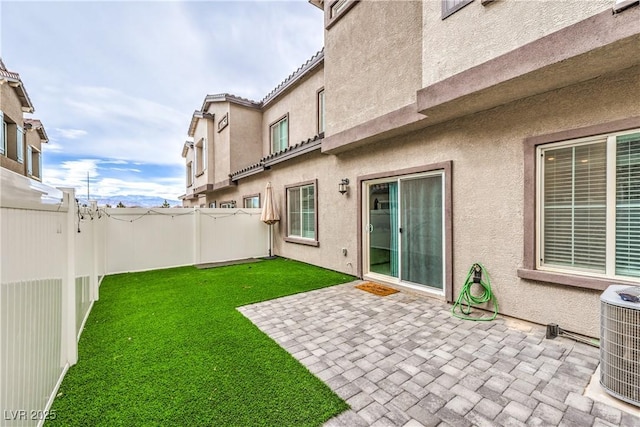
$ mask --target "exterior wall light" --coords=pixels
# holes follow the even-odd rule
[[[345,194],[347,192],[347,188],[349,184],[349,179],[347,178],[343,178],[339,184],[339,191],[341,194]]]

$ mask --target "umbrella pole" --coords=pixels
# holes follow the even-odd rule
[[[274,224],[269,224],[269,251],[268,255],[270,259],[272,255],[272,225]]]

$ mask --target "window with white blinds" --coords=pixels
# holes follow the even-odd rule
[[[616,141],[616,257],[615,265],[617,275],[624,276],[640,277],[640,133],[618,136]]]
[[[539,266],[558,270],[579,271],[613,277],[640,277],[640,133],[631,133],[610,135],[574,142],[551,144],[540,148],[538,210],[538,232]]]

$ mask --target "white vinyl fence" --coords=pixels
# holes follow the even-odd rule
[[[0,426],[22,426],[41,425],[45,419],[55,417],[49,410],[59,386],[68,368],[77,362],[77,343],[94,301],[98,300],[100,281],[108,274],[262,257],[268,254],[268,226],[260,222],[260,209],[97,209],[77,206],[73,189],[55,189],[0,168]]]

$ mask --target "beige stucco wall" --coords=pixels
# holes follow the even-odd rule
[[[208,119],[199,119],[196,125],[193,138],[194,148],[189,150],[189,159],[186,161],[192,161],[194,170],[196,170],[195,155],[195,144],[204,138],[207,142],[207,148],[206,155],[207,159],[206,163],[206,167],[201,174],[196,174],[193,188],[205,185],[213,179],[215,170],[214,151],[212,148],[214,143],[214,134],[213,130],[214,126],[214,120]]]
[[[15,91],[15,89],[5,82],[6,83],[0,84],[0,108],[6,116],[4,117],[9,117],[12,121],[17,123],[19,126],[23,126],[23,118],[22,105]]]
[[[5,121],[16,123],[19,127],[24,127],[22,105],[14,89],[6,82],[0,85],[0,108],[3,112]],[[26,162],[21,164],[14,160],[5,156],[0,155],[0,166],[18,173],[24,175],[26,174]],[[15,150],[14,146],[10,144],[15,140],[15,129],[10,128],[7,149],[13,151]],[[24,152],[26,157],[26,149]]]
[[[293,90],[289,90],[265,106],[262,121],[262,148],[264,157],[271,153],[270,126],[285,115],[289,114],[289,146],[294,145],[313,137],[317,134],[317,93],[324,85],[324,73],[322,64],[297,84]]]
[[[217,132],[217,123],[224,115],[229,113],[230,107],[229,102],[215,102],[210,104],[207,112],[214,115],[214,119],[212,125],[212,138],[209,146],[212,158],[213,171],[208,175],[208,183],[214,184],[227,179],[230,172],[230,161],[231,155],[229,143],[230,139],[230,126],[228,126],[220,132]]]
[[[325,73],[327,136],[331,135],[398,109],[414,102],[416,98],[416,91],[421,88],[422,44],[422,2],[412,1],[375,1],[358,3],[329,29],[325,31]],[[327,8],[331,2],[325,2]]]
[[[358,209],[356,193],[356,179],[360,176],[432,164],[452,160],[454,296],[457,296],[467,271],[474,262],[481,262],[489,270],[493,290],[499,301],[501,313],[542,324],[557,323],[564,329],[592,336],[599,336],[599,291],[521,280],[516,273],[523,263],[523,140],[528,137],[608,122],[640,114],[640,106],[636,101],[640,95],[640,69],[636,67],[620,73],[516,102],[485,112],[343,153],[337,156],[325,155],[316,152],[276,165],[269,171],[241,180],[238,188],[228,190],[221,199],[236,199],[241,203],[242,195],[263,192],[266,181],[271,181],[281,215],[285,215],[284,186],[318,178],[319,247],[283,242],[283,222],[274,226],[275,236],[274,253],[351,274],[356,274],[357,262]],[[338,181],[344,177],[351,179],[349,194],[343,196],[337,192]],[[348,250],[347,256],[342,256],[342,247]]]
[[[422,86],[425,87],[479,64],[489,60],[570,25],[581,21],[600,12],[611,10],[614,2],[610,0],[517,1],[509,0],[498,0],[483,6],[480,1],[475,1],[442,21],[441,16],[441,1],[423,1],[422,59]]]
[[[234,172],[256,163],[263,157],[261,128],[262,122],[262,114],[259,110],[235,104],[230,105],[229,123],[228,127],[230,134],[231,148],[230,169],[228,173]]]

